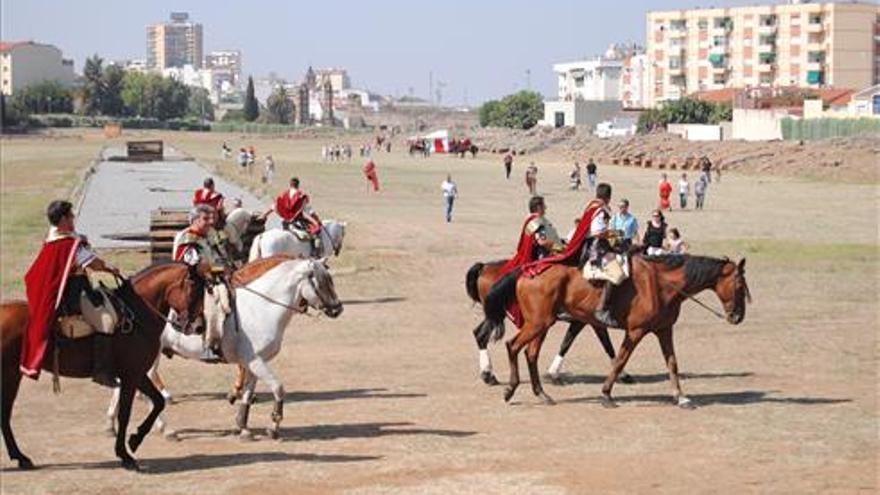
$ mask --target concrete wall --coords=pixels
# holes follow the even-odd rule
[[[719,125],[693,124],[669,124],[666,131],[671,134],[676,134],[689,141],[721,141],[723,136],[722,127]]]
[[[733,109],[732,139],[751,141],[760,141],[779,140],[783,138],[780,123],[781,119],[789,116],[787,112],[776,110],[738,109]]]
[[[54,46],[37,44],[23,44],[3,53],[2,74],[2,93],[8,95],[27,86],[45,81],[56,81],[67,86],[72,84],[75,79],[72,64],[66,63],[62,60],[62,52]]]
[[[560,111],[564,116],[564,126],[584,126],[594,129],[596,124],[608,120],[622,112],[622,101],[593,101],[577,100],[575,101],[544,101],[544,119],[539,121],[538,125],[554,127],[555,123],[555,114]]]

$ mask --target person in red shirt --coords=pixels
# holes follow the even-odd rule
[[[282,224],[285,229],[289,229],[292,225],[303,229],[316,236],[321,231],[321,221],[311,208],[308,194],[299,189],[300,182],[297,177],[292,177],[289,183],[289,189],[279,194],[276,199],[274,211],[282,218]]]
[[[371,159],[365,163],[362,170],[367,181],[372,184],[373,191],[379,191],[379,183],[375,165],[374,161]]]
[[[658,186],[659,198],[659,206],[660,210],[671,210],[670,198],[669,200],[672,190],[672,185],[667,181],[667,176],[664,172],[661,176],[661,179]]]

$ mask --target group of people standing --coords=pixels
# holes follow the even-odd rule
[[[352,157],[352,150],[350,145],[331,144],[322,146],[321,155],[323,161],[337,162],[345,160],[350,162]]]

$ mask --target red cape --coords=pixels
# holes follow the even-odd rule
[[[670,205],[669,198],[671,194],[672,190],[672,185],[667,181],[661,181],[658,187],[659,194],[660,200],[660,209],[669,209]]]
[[[206,204],[218,211],[221,209],[224,197],[219,193],[206,188],[200,188],[195,191],[193,197],[192,203],[194,207],[200,204]]]
[[[373,187],[374,192],[379,190],[379,184],[374,162],[370,159],[364,166],[362,170],[367,180],[371,182]]]
[[[275,210],[284,221],[291,222],[301,215],[305,205],[308,201],[308,195],[299,190],[291,197],[288,190],[283,192],[276,198]]]
[[[45,242],[40,252],[24,277],[29,313],[28,326],[23,338],[20,368],[24,375],[34,379],[38,379],[53,324],[68,277],[74,266],[74,257],[81,240],[71,236]]]
[[[532,277],[541,273],[552,265],[567,261],[580,254],[584,243],[588,237],[590,226],[595,215],[603,207],[604,203],[599,199],[592,199],[586,207],[576,229],[571,238],[568,242],[564,251],[558,255],[547,257],[529,264],[523,267],[523,273],[527,276]]]
[[[533,257],[535,242],[534,237],[526,232],[526,228],[531,221],[539,216],[533,213],[527,216],[520,231],[520,237],[516,252],[501,268],[498,275],[499,280],[503,276],[515,269],[534,261]],[[522,326],[523,322],[523,318],[515,299],[507,308],[508,316],[511,320],[518,328]]]

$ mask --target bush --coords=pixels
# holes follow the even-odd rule
[[[489,100],[481,106],[479,112],[480,125],[485,127],[490,126],[520,129],[528,129],[536,125],[543,115],[543,102],[540,94],[530,91],[521,91],[515,94],[509,95],[500,100]]]
[[[729,121],[733,118],[731,105],[706,102],[690,98],[685,98],[680,100],[667,102],[662,107],[648,110],[641,114],[638,121],[638,131],[644,133],[660,128],[664,128],[671,123],[702,124],[717,124],[723,121]]]

